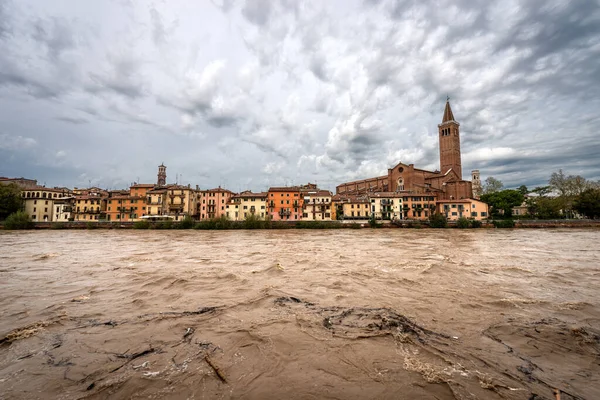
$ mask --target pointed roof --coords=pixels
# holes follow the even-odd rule
[[[442,124],[446,122],[453,121],[454,121],[454,117],[450,106],[449,99],[450,98],[448,98],[446,103],[443,117]]]

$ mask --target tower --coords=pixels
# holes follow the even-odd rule
[[[479,170],[474,170],[471,172],[472,178],[472,186],[473,198],[478,199],[479,199],[482,193],[482,187],[480,178],[480,174]]]
[[[449,169],[453,169],[460,179],[462,180],[462,171],[461,160],[459,123],[455,121],[449,102],[449,98],[448,97],[445,107],[442,123],[438,125],[439,133],[440,167],[441,174],[445,174]]]
[[[158,168],[158,175],[157,184],[158,186],[162,186],[166,185],[166,167],[162,162],[161,164]]]

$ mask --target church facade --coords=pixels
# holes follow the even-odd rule
[[[473,189],[471,181],[463,180],[462,175],[462,169],[460,143],[460,125],[455,119],[448,99],[447,100],[442,121],[438,126],[440,161],[440,171],[430,171],[417,168],[412,164],[406,164],[401,162],[389,169],[387,175],[343,183],[336,187],[336,194],[354,196],[380,192],[389,192],[419,194],[426,194],[430,196],[435,196],[437,200],[456,200],[473,198]]]

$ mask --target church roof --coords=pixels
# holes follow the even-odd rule
[[[442,123],[448,122],[450,121],[454,121],[454,117],[450,106],[449,99],[448,99],[446,103],[443,118]]]

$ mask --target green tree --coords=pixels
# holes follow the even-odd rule
[[[540,186],[542,187],[537,187],[532,190],[531,192],[538,194],[540,196],[545,196],[552,192],[552,188],[549,186]]]
[[[560,198],[553,198],[541,196],[537,197],[531,197],[526,200],[526,202],[528,209],[528,213],[532,216],[541,219],[556,219],[561,218],[561,206],[562,204]]]
[[[486,194],[493,193],[501,191],[504,187],[503,183],[499,180],[496,179],[492,177],[488,177],[484,182],[483,189],[483,193]]]
[[[23,211],[18,211],[12,214],[5,219],[4,224],[4,228],[9,230],[22,229],[29,229],[33,228],[34,224],[28,214]]]
[[[526,195],[530,192],[529,191],[527,187],[528,186],[522,185],[517,188],[517,189],[519,192],[525,196]]]
[[[433,214],[431,214],[429,218],[430,226],[430,227],[435,228],[446,228],[447,226],[447,220],[446,218],[443,214],[437,213]]]
[[[512,217],[512,208],[521,205],[524,200],[524,196],[517,190],[506,189],[498,192],[488,193],[481,196],[481,200],[487,203],[491,208],[491,213],[493,217],[503,216],[504,218],[508,218]]]
[[[20,191],[20,187],[13,183],[6,185],[0,184],[0,221],[6,219],[10,215],[20,210],[22,206],[22,201]]]
[[[600,189],[590,188],[581,193],[575,200],[573,206],[576,211],[585,216],[592,219],[600,218]]]

